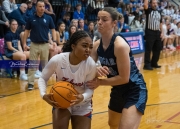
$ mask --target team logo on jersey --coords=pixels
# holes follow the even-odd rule
[[[62,81],[67,81],[71,83],[72,85],[81,87],[82,86],[85,84],[83,82],[81,83],[76,83],[75,84],[74,79],[69,80],[71,79],[64,77],[63,76]]]
[[[44,23],[46,23],[46,19],[44,19]]]

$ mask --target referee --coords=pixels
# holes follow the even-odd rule
[[[162,48],[161,41],[160,23],[161,16],[157,9],[158,5],[158,0],[150,0],[150,7],[148,7],[148,0],[144,0],[144,8],[146,15],[146,27],[145,32],[146,42],[145,47],[144,68],[142,69],[149,70],[153,70],[153,68],[158,68],[162,67],[158,65],[159,55],[160,57],[160,52]],[[151,52],[152,50],[152,59],[150,58]]]

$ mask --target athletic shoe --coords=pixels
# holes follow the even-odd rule
[[[37,70],[35,74],[36,74],[41,77],[42,76],[42,72],[38,70]]]
[[[146,70],[152,70],[154,69],[150,66],[148,66],[144,65],[143,69]]]
[[[161,66],[159,65],[152,65],[153,68],[161,68]]]
[[[34,85],[30,84],[28,84],[28,90],[30,90],[34,89]]]
[[[34,76],[36,79],[37,79],[41,77],[39,75],[35,73]]]
[[[24,80],[27,81],[28,79],[27,74],[21,74],[19,78],[20,80]]]

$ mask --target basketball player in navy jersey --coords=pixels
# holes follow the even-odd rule
[[[109,113],[109,119],[108,124],[109,122],[110,129],[137,129],[140,123],[141,118],[144,113],[145,108],[147,99],[147,93],[146,84],[135,63],[130,47],[125,39],[119,34],[114,34],[114,28],[117,24],[117,20],[120,20],[122,17],[114,8],[110,7],[105,7],[104,9],[98,12],[97,22],[98,26],[98,31],[102,34],[102,38],[94,43],[93,49],[91,55],[95,61],[100,60],[102,66],[97,68],[99,76],[104,76],[108,75],[106,79],[100,79],[96,78],[93,80],[87,82],[87,86],[92,89],[94,89],[101,85],[102,86],[106,86],[111,85],[112,87],[110,97],[108,115]]]

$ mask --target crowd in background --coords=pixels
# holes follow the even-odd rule
[[[112,6],[116,8],[119,13],[123,14],[124,18],[123,18],[117,22],[117,26],[114,28],[114,32],[118,32],[122,33],[127,32],[144,32],[146,25],[146,16],[144,10],[143,4],[143,0],[115,0],[111,1],[103,0],[74,0],[72,1],[66,0],[62,11],[58,17],[54,12],[51,4],[48,0],[44,0],[45,6],[45,14],[51,17],[56,28],[56,44],[53,44],[51,31],[48,32],[49,38],[49,59],[53,56],[57,54],[63,52],[61,51],[63,44],[67,42],[74,32],[81,30],[85,30],[89,34],[93,41],[101,38],[100,34],[97,30],[96,20],[98,11],[106,6]],[[19,52],[19,50],[23,51],[22,43],[24,35],[24,32],[27,20],[33,16],[36,12],[36,4],[37,0],[29,0],[25,3],[19,4],[17,5],[15,0],[5,0],[1,2],[0,19],[0,38],[3,39],[4,37],[4,49],[12,49],[12,47],[16,48]],[[161,30],[162,34],[161,37],[163,46],[163,50],[170,50],[180,49],[180,6],[177,7],[167,0],[161,0],[159,3],[158,9],[161,13],[161,23],[162,25]],[[25,60],[29,58],[29,52],[25,52],[23,56],[22,60]],[[34,76],[37,78],[42,74],[38,69]],[[30,48],[31,41],[30,37],[27,40],[27,44]],[[21,80],[27,80],[26,76],[21,78]],[[14,33],[10,33],[10,31]],[[9,59],[8,55],[6,55]]]

